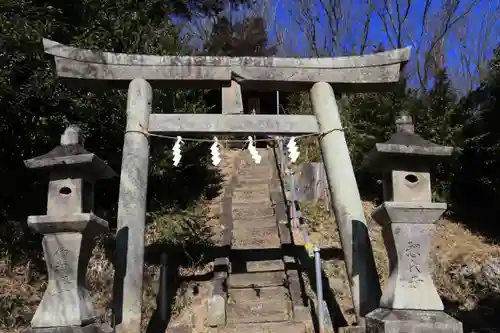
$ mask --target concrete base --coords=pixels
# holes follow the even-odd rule
[[[373,311],[366,316],[366,333],[463,333],[462,323],[443,312],[439,311],[405,310],[397,310],[380,308]]]
[[[31,328],[25,331],[25,333],[112,333],[113,329],[107,324],[91,324],[86,326],[80,327],[75,326],[59,327],[34,328]]]

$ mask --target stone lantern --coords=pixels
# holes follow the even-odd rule
[[[366,333],[395,332],[435,333],[439,332],[454,333],[462,332],[462,324],[443,312],[444,307],[432,279],[429,257],[433,238],[436,228],[435,224],[447,207],[446,203],[432,203],[430,168],[437,159],[450,156],[453,151],[452,147],[440,146],[427,141],[415,133],[411,117],[404,115],[398,118],[396,122],[397,132],[386,142],[377,144],[367,157],[367,164],[376,171],[383,172],[384,203],[375,210],[372,216],[376,222],[382,226],[382,231],[389,258],[390,274],[380,301],[380,307],[366,316]]]
[[[108,229],[108,223],[93,214],[94,204],[94,184],[96,180],[113,177],[117,174],[95,155],[86,151],[80,143],[79,127],[69,126],[61,137],[61,145],[44,155],[24,161],[27,168],[43,170],[49,173],[49,180],[46,216],[28,216],[28,226],[35,231],[44,235],[42,242],[48,274],[47,288],[31,322],[32,331],[59,332],[62,327],[70,328],[69,332],[87,331],[85,327],[94,332],[97,326],[93,324],[96,318],[85,282],[87,267],[94,245],[95,238]]]

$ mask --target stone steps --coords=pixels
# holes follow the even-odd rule
[[[247,272],[251,273],[256,272],[267,272],[284,271],[285,266],[282,260],[264,260],[262,261],[257,261],[247,262],[246,265]]]
[[[239,240],[244,237],[250,239],[262,239],[267,238],[276,239],[280,238],[275,234],[276,228],[276,223],[264,218],[256,219],[247,218],[236,219],[235,221],[238,225],[233,229],[233,239]],[[267,247],[272,246],[278,246],[278,242],[276,245],[267,245]]]
[[[269,190],[269,186],[268,182],[266,182],[262,181],[262,177],[260,182],[256,182],[243,186],[238,186],[238,182],[235,189],[235,191],[256,192],[264,191],[264,190],[268,192]]]
[[[244,205],[248,207],[249,208],[259,208],[259,209],[267,207],[271,207],[271,202],[268,195],[266,199],[266,197],[260,197],[248,196],[245,198],[239,198],[234,196],[236,195],[233,195],[233,199],[232,203],[237,206],[240,205]],[[249,207],[251,206],[258,206],[256,207]]]
[[[234,191],[233,194],[233,198],[251,198],[255,199],[260,198],[269,200],[269,189],[263,185],[257,185],[259,184],[255,185],[250,188],[241,188],[237,187]]]
[[[282,288],[271,288],[237,289],[229,290],[228,296],[227,317],[227,323],[231,324],[236,323],[259,323],[287,321],[291,319],[290,313],[291,309],[286,289]]]
[[[277,230],[276,223],[271,222],[247,220],[238,222],[236,227],[233,229],[232,244],[233,249],[241,249],[245,248],[252,249],[257,249],[269,246],[279,247],[280,245],[279,237]]]
[[[228,289],[240,289],[252,287],[279,287],[284,285],[285,279],[286,277],[283,271],[276,271],[272,272],[254,272],[250,273],[230,274],[228,281]]]
[[[237,332],[262,333],[269,332],[300,333],[305,332],[305,325],[294,323],[294,315],[291,298],[289,292],[279,232],[273,206],[271,201],[269,184],[273,166],[269,162],[266,150],[261,150],[262,160],[261,165],[255,165],[247,155],[240,154],[241,160],[237,172],[237,182],[232,194],[231,202],[232,214],[232,241],[229,256],[230,263],[228,276],[225,282],[227,294],[227,301],[223,302],[225,307],[225,326],[219,322],[215,332]]]
[[[301,323],[292,323],[284,322],[282,323],[265,323],[257,325],[253,324],[238,324],[228,325],[215,331],[209,333],[304,333],[308,332],[306,326]]]
[[[268,180],[266,177],[264,180],[262,176],[259,177],[258,175],[254,177],[248,177],[242,178],[244,177],[238,177],[238,181],[237,184],[238,188],[242,188],[248,186],[263,186],[268,184]]]
[[[233,220],[237,220],[242,218],[242,216],[250,216],[258,220],[263,218],[274,219],[274,211],[272,206],[270,202],[268,202],[264,205],[259,207],[259,209],[255,209],[255,207],[251,207],[247,204],[242,202],[233,202],[232,205],[233,210],[232,211]]]

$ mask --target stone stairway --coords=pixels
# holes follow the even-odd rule
[[[273,153],[266,149],[258,149],[263,159],[259,165],[255,164],[248,153],[244,152],[240,153],[236,180],[232,193],[232,239],[229,257],[230,264],[227,287],[226,325],[218,328],[217,332],[276,332],[299,333],[306,332],[306,326],[302,323],[294,322],[293,308],[289,291],[281,247],[280,235],[270,196],[269,188],[273,165],[268,155]]]

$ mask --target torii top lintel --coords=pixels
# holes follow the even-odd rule
[[[187,87],[216,88],[230,85],[230,80],[235,80],[244,87],[260,91],[280,90],[285,91],[308,90],[314,83],[322,81],[330,83],[338,91],[349,91],[353,92],[386,90],[399,79],[401,67],[410,59],[410,47],[368,55],[324,58],[239,57],[199,56],[163,56],[116,53],[81,49],[64,45],[48,39],[43,39],[44,48],[46,53],[54,56],[57,74],[60,78],[75,81],[80,84],[90,83],[92,87],[99,82],[111,84],[120,87],[127,87],[128,83],[135,78],[147,79],[154,87]]]

